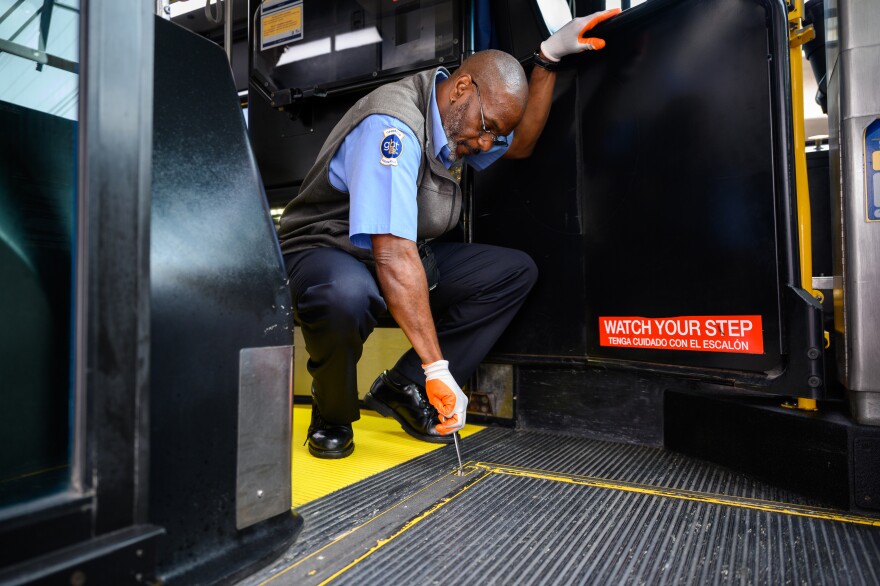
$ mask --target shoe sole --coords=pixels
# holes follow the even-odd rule
[[[436,436],[423,434],[415,429],[404,419],[392,409],[374,397],[369,391],[364,398],[365,405],[385,417],[391,417],[397,421],[405,432],[411,436],[419,440],[431,443],[438,443],[449,444],[453,442],[452,435],[444,436]]]
[[[318,450],[309,445],[308,446],[310,454],[315,457],[325,459],[340,459],[348,456],[354,451],[354,443],[352,442],[345,450],[337,451],[326,451]]]

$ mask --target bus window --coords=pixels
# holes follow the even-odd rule
[[[68,0],[64,4],[31,0],[8,4],[0,13],[0,124],[0,272],[0,404],[0,496],[0,508],[67,489],[71,479],[72,359],[72,312],[75,275],[73,246],[76,196],[79,22],[79,0]]]

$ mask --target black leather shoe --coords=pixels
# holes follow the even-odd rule
[[[440,435],[435,429],[439,422],[436,409],[429,403],[424,388],[405,380],[394,372],[385,371],[378,377],[365,397],[364,402],[370,408],[387,417],[392,417],[400,423],[404,431],[415,438],[432,443],[453,443],[452,435]]]
[[[323,420],[315,404],[313,404],[307,442],[309,451],[312,455],[319,458],[334,459],[343,458],[348,456],[354,451],[353,432],[351,425],[334,425]]]

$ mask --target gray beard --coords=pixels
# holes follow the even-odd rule
[[[449,138],[447,145],[449,152],[447,159],[454,164],[459,158],[456,152],[457,143],[453,140]]]
[[[447,147],[449,151],[448,160],[453,163],[457,161],[459,157],[456,152],[458,145],[457,141],[452,137],[460,136],[462,130],[464,114],[470,102],[470,97],[467,102],[463,104],[457,109],[450,109],[447,118],[446,123],[443,128],[445,136],[447,137]]]

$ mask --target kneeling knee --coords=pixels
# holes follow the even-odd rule
[[[332,325],[336,329],[362,329],[365,325],[370,331],[377,322],[378,318],[385,309],[384,302],[377,292],[347,286],[339,282],[332,285],[323,285],[320,291],[316,290],[310,291],[300,298],[299,309],[301,319],[308,321],[322,321],[328,325]]]
[[[519,278],[523,285],[529,289],[533,287],[537,280],[538,276],[538,269],[533,259],[526,253],[519,251],[516,259],[517,265],[517,271]]]

